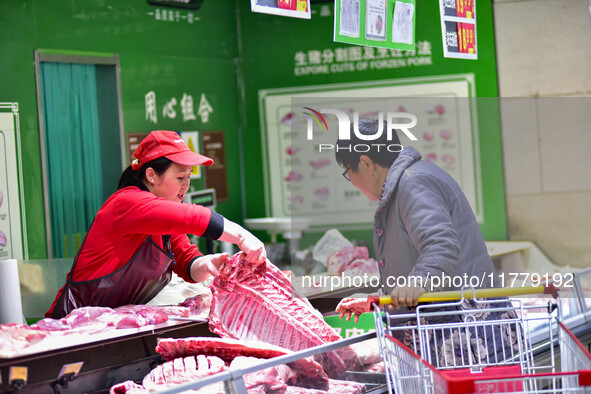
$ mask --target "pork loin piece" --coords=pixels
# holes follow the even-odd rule
[[[295,383],[296,375],[289,366],[283,364],[268,368],[244,375],[243,379],[249,393],[262,392],[260,393],[277,392],[282,393],[287,389],[288,382]],[[247,357],[239,356],[234,359],[230,365],[230,369],[243,369],[249,367],[254,366],[264,360],[253,357]]]
[[[190,356],[204,355],[209,356],[216,356],[230,364],[238,356],[253,357],[260,359],[267,359],[291,353],[290,350],[259,341],[238,340],[227,338],[223,339],[214,337],[191,337],[187,338],[166,338],[159,341],[156,350],[164,359],[169,360]],[[312,357],[308,357],[287,363],[295,375],[293,384],[303,387],[327,389],[329,380],[321,365],[316,362]]]
[[[6,358],[18,356],[23,350],[42,341],[48,336],[49,332],[40,331],[24,324],[10,323],[6,323],[4,324],[0,324],[0,358]]]
[[[364,246],[347,246],[332,254],[327,261],[327,270],[329,275],[334,275],[339,276],[344,273],[354,275],[373,274],[377,274],[379,273],[376,261],[372,258],[370,258],[368,248]]]
[[[354,351],[356,353],[357,357],[355,364],[351,368],[351,370],[356,371],[363,371],[374,372],[370,371],[371,367],[378,363],[381,363],[383,360],[382,356],[379,350],[379,346],[377,338],[372,338],[372,339],[361,342],[356,343],[351,345],[351,347]]]
[[[192,356],[181,358],[177,358],[160,365],[153,369],[149,374],[144,377],[143,383],[143,387],[147,389],[160,389],[178,384],[194,381],[213,374],[226,370],[227,368],[223,360],[214,356],[200,355],[196,357]]]
[[[179,307],[162,307],[142,305],[126,305],[114,309],[106,307],[82,307],[74,310],[63,318],[59,319],[45,318],[34,324],[32,327],[48,331],[68,331],[68,333],[81,332],[90,334],[104,332],[113,329],[119,329],[143,327],[143,326],[162,323],[168,320],[168,311],[175,315],[179,315]],[[186,315],[188,316],[188,309],[186,309]]]
[[[211,286],[213,297],[209,318],[210,330],[223,337],[264,341],[295,351],[340,339],[339,335],[324,321],[322,315],[310,305],[308,301],[294,290],[288,278],[275,266],[269,261],[257,267],[244,259],[242,253],[237,253],[220,267],[220,273],[214,280]]]
[[[124,382],[117,384],[111,387],[109,393],[112,394],[139,394],[148,393],[148,390],[144,387],[135,383],[135,382],[129,380]]]
[[[143,385],[139,385],[131,381],[124,382],[111,387],[110,394],[138,394],[151,392],[173,387],[180,384],[198,380],[207,376],[221,372],[228,369],[223,360],[214,356],[200,355],[196,357],[191,356],[172,360],[158,366],[143,378]],[[196,391],[205,392],[209,394],[218,393],[224,393],[223,387],[223,383],[208,386]]]
[[[216,356],[227,362],[231,362],[235,357],[239,356],[254,357],[262,359],[266,359],[287,354],[289,350],[258,341],[248,341],[225,338],[225,339],[214,337],[188,337],[184,338],[164,338],[159,341],[156,350],[166,361],[181,357],[201,355],[209,355]]]
[[[209,326],[211,331],[224,338],[230,338],[263,341],[294,351],[296,351],[342,339],[337,332],[325,322],[321,314],[311,306],[307,300],[296,292],[285,275],[268,260],[263,264],[256,266],[245,260],[241,251],[222,264],[219,270],[220,274],[216,276],[211,285],[213,297],[209,318]],[[321,364],[329,377],[338,378],[355,360],[355,354],[347,347],[323,354],[316,358]]]

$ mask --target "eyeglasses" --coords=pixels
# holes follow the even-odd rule
[[[350,178],[348,172],[351,170],[352,166],[352,165],[348,167],[342,174],[344,178],[348,181],[350,181]]]

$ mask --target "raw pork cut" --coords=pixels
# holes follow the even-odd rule
[[[214,356],[200,355],[196,357],[191,356],[183,358],[178,358],[160,365],[153,369],[149,374],[144,377],[143,386],[148,389],[152,388],[156,389],[192,381],[226,370],[227,368],[223,360]]]
[[[296,375],[287,365],[282,364],[277,366],[272,367],[250,373],[243,376],[244,383],[249,393],[284,392],[288,385],[288,382],[294,382]],[[230,369],[244,369],[248,367],[254,366],[264,360],[252,357],[247,357],[239,356],[234,359],[230,365]]]
[[[214,337],[191,337],[187,338],[167,338],[159,341],[156,350],[166,360],[172,360],[181,357],[203,355],[214,355],[226,361],[230,362],[239,356],[254,357],[261,359],[267,359],[291,353],[290,350],[259,341],[239,340],[227,338],[223,339]],[[307,357],[292,362],[288,364],[296,375],[295,384],[303,387],[320,388],[324,389],[328,388],[328,378],[321,365],[316,362],[312,357]]]
[[[189,308],[191,316],[197,316],[203,314],[207,315],[211,304],[211,292],[208,291],[207,293],[203,293],[186,299],[178,305]]]
[[[115,312],[129,315],[123,319],[116,319],[116,325],[118,329],[123,328],[131,328],[162,323],[168,321],[168,315],[166,309],[171,307],[159,307],[143,305],[126,305],[115,308]],[[173,308],[171,311],[176,317],[179,313],[178,309]]]
[[[379,349],[379,345],[376,337],[362,342],[355,343],[350,346],[358,356],[354,365],[351,369],[353,371],[369,371],[371,367],[377,363],[381,363],[383,359]]]
[[[128,380],[128,381],[123,382],[111,387],[109,394],[141,394],[146,393],[149,391],[141,385],[139,385],[132,381]]]
[[[70,333],[76,332],[95,333],[107,331],[113,329],[136,328],[166,322],[168,318],[166,307],[160,307],[141,305],[127,305],[113,309],[106,307],[82,307],[74,310],[64,318],[58,319],[45,318],[31,326],[41,330],[52,331],[67,331]],[[177,315],[180,313],[177,307],[169,312]],[[186,312],[188,315],[188,308]]]
[[[217,275],[211,285],[213,297],[209,318],[209,326],[211,331],[224,338],[229,338],[262,341],[294,351],[296,351],[342,339],[337,332],[325,322],[321,314],[311,306],[307,300],[296,292],[287,277],[269,261],[257,266],[245,260],[241,251],[222,264]],[[355,356],[351,348],[345,347],[316,356],[329,377],[338,378],[355,360]]]
[[[207,376],[227,370],[227,366],[218,357],[202,355],[195,357],[176,358],[157,367],[146,376],[143,381],[143,386],[130,381],[124,382],[111,387],[110,394],[140,394],[174,387],[179,384],[196,381]],[[288,386],[288,382],[293,383],[295,376],[290,367],[284,365],[280,365],[243,375],[243,380],[249,394],[262,393],[284,393]],[[232,369],[243,369],[254,366],[264,360],[252,357],[237,356],[228,367]],[[222,382],[206,386],[197,391],[209,394],[224,394],[225,392]]]
[[[329,275],[335,275],[339,276],[344,273],[348,273],[354,275],[361,275],[365,273],[370,274],[377,274],[378,270],[376,262],[374,259],[369,257],[368,247],[362,246],[346,246],[331,255],[327,261],[327,270]]]
[[[215,337],[188,337],[186,338],[165,338],[160,340],[157,345],[156,350],[167,361],[181,357],[201,355],[214,355],[230,363],[237,356],[255,357],[265,359],[279,356],[287,354],[290,351],[264,342],[232,339],[227,338],[223,339]]]
[[[37,330],[24,324],[8,323],[0,325],[0,357],[11,357],[18,354],[21,350],[40,342],[49,335],[45,332]]]
[[[385,371],[385,365],[383,361],[382,361],[380,362],[379,362],[370,366],[368,370],[367,368],[367,372],[378,373],[384,373]]]

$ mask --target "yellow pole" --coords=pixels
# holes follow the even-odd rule
[[[471,299],[475,297],[480,298],[495,298],[533,294],[542,294],[547,293],[551,294],[552,290],[550,286],[538,285],[540,286],[524,287],[492,288],[474,290],[470,289],[459,291],[446,291],[425,293],[418,298],[419,303],[424,302],[450,301],[462,299],[462,294],[464,299]],[[384,305],[392,303],[390,296],[379,296],[379,304]],[[373,302],[378,301],[376,298],[370,297],[370,301]]]

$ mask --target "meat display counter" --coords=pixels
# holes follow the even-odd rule
[[[310,384],[316,375],[312,364],[316,364],[310,356],[317,356],[313,359],[329,357],[331,353],[356,344],[366,347],[373,345],[377,346],[377,341],[370,345],[368,341],[375,340],[376,336],[375,331],[365,334],[317,346],[303,350],[264,360],[257,359],[254,363],[249,362],[245,356],[239,366],[232,363],[231,368],[197,379],[184,379],[175,369],[180,363],[176,364],[161,375],[164,379],[168,378],[175,382],[168,387],[158,382],[158,392],[162,394],[182,393],[191,390],[203,389],[206,393],[224,393],[245,394],[252,392],[318,393],[332,392],[356,394],[365,392],[378,394],[388,392],[385,374],[381,372],[364,372],[346,371],[339,380],[333,379],[327,379],[323,372],[326,387],[308,389],[303,386],[287,386],[286,379],[277,368],[290,366],[301,375],[308,375]],[[297,366],[297,362],[305,360],[306,365]],[[131,384],[125,390],[138,388]],[[150,375],[144,379],[144,387],[149,386],[146,382]],[[289,375],[293,379],[293,373],[290,369]],[[184,381],[178,382],[179,378]]]
[[[0,368],[2,375],[1,393],[83,393],[101,394],[109,392],[110,387],[125,381],[144,382],[150,376],[150,372],[163,363],[164,359],[155,351],[158,338],[185,338],[197,335],[210,335],[206,324],[199,322],[168,322],[152,327],[144,327],[133,334],[114,336],[110,338],[7,359],[0,359]],[[354,344],[363,343],[362,347],[368,347],[364,341],[375,339],[375,332],[365,334],[276,357],[239,368],[234,368],[209,376],[164,389],[160,386],[158,392],[166,393],[181,392],[191,389],[212,386],[204,392],[220,392],[247,393],[244,379],[248,379],[247,375],[321,354],[327,354],[337,349]],[[386,379],[382,372],[364,372],[346,371],[340,380],[329,380],[330,384],[339,386],[339,393],[345,386],[349,393],[361,392],[378,393],[387,392]],[[267,374],[268,385],[274,384],[272,374]],[[380,354],[373,352],[374,360]],[[75,366],[82,367],[75,372]],[[293,389],[306,390],[294,386]],[[312,390],[308,392],[322,392]],[[23,376],[26,381],[20,380]]]
[[[170,320],[163,323],[132,329],[115,330],[100,334],[89,335],[86,339],[71,339],[69,343],[64,343],[46,351],[23,351],[21,355],[10,357],[0,357],[0,393],[30,393],[34,394],[61,393],[97,393],[108,392],[111,386],[127,379],[140,380],[156,365],[162,362],[161,356],[155,351],[157,340],[164,337],[180,338],[194,335],[212,336],[205,321]]]
[[[213,337],[206,321],[171,320],[167,322],[135,329],[116,330],[52,347],[39,348],[12,355],[0,351],[0,393],[106,393],[111,386],[127,381],[142,382],[155,371],[161,371],[165,377],[165,364],[174,366],[178,357],[168,361],[156,350],[158,338]],[[230,276],[231,271],[222,270],[228,277],[214,279],[215,299],[219,309],[216,313],[217,319],[224,319],[233,313],[237,316],[238,325],[246,325],[246,319],[241,317],[258,316],[259,320],[253,319],[247,328],[257,333],[257,338],[266,338],[273,332],[282,333],[268,316],[270,305],[278,305],[283,300],[292,304],[277,307],[277,321],[289,320],[289,324],[308,330],[311,325],[301,316],[315,316],[304,303],[289,297],[292,285],[297,288],[296,282],[290,282],[272,267],[265,270],[243,269],[253,277],[238,274]],[[281,365],[290,364],[312,356],[325,357],[346,347],[362,344],[363,348],[370,348],[365,341],[375,340],[375,333],[369,332],[361,335],[306,348],[264,360],[258,360],[235,367],[230,366],[213,375],[182,381],[175,387],[160,387],[171,393],[207,386],[227,388],[226,392],[245,393],[249,376]],[[581,335],[588,331],[590,315],[587,290],[591,271],[577,273],[572,295],[562,299],[563,322]],[[364,289],[358,286],[308,287],[309,292],[302,292],[316,308],[325,313],[334,311],[336,304],[344,297],[353,293],[362,292],[370,293],[376,290],[370,279]],[[376,370],[361,372],[354,368],[345,367],[339,375],[337,384],[354,389],[358,387],[371,393],[387,392],[384,374]],[[219,321],[228,330],[236,329],[236,323]],[[259,313],[242,305],[252,305],[256,303],[264,313]],[[277,339],[281,341],[295,336],[276,334]],[[278,287],[273,291],[264,284],[276,283]],[[227,263],[237,264],[236,269],[243,267],[238,260]],[[239,293],[236,286],[249,286]],[[317,320],[325,325],[325,317],[319,316]],[[297,390],[299,386],[289,386],[290,390]],[[270,328],[260,332],[262,326]],[[263,298],[264,291],[271,292]],[[541,346],[546,338],[540,338]],[[230,282],[233,289],[227,288]]]

